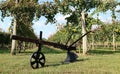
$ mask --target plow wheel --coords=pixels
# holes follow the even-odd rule
[[[31,57],[30,60],[30,64],[33,69],[38,69],[36,68],[44,67],[45,63],[45,57],[43,53],[39,52],[34,52]]]

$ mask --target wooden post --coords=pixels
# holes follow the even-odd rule
[[[41,52],[41,47],[42,45],[39,41],[38,51],[39,52]],[[42,31],[40,31],[40,33],[39,40],[42,40]]]

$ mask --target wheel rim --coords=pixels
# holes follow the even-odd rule
[[[44,67],[45,63],[45,57],[43,53],[39,52],[34,52],[31,57],[30,62],[32,68],[35,69],[39,68],[40,67]]]

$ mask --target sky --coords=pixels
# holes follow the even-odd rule
[[[34,23],[32,27],[33,27],[34,31],[36,34],[37,35],[39,36],[39,32],[42,31],[43,31],[43,38],[47,38],[46,39],[51,35],[55,33],[56,33],[57,29],[56,24],[60,23],[61,24],[66,23],[65,17],[67,17],[60,14],[57,14],[55,17],[57,21],[57,23],[55,24],[47,23],[49,24],[45,25],[46,19],[45,17],[41,17],[38,21],[33,21],[33,23]],[[0,29],[1,27],[3,31],[8,32],[8,28],[10,27],[11,23],[12,17],[7,17],[3,20],[5,21],[3,23],[0,19]],[[103,21],[103,22],[107,22],[105,21],[110,22],[111,20],[111,12],[109,11],[106,13],[100,13],[99,15],[99,19]],[[119,5],[116,9],[116,10],[120,9],[120,7]],[[118,14],[117,15],[120,19],[120,14]],[[96,18],[96,14],[95,16],[92,17]],[[49,1],[53,1],[51,0],[46,0]],[[1,16],[0,18],[1,20]]]

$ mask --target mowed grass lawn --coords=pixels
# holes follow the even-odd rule
[[[62,51],[54,50],[52,50],[48,48],[43,48],[43,53],[44,53],[46,58],[46,62],[45,67],[37,69],[32,69],[30,65],[30,58],[31,54],[37,50],[37,49],[30,50],[26,50],[25,53],[21,53],[14,56],[12,56],[9,52],[9,50],[1,50],[0,48],[0,74],[120,74],[120,51],[113,52],[112,50],[102,49],[93,50],[88,53],[88,55],[84,56],[83,55],[79,55],[79,57],[77,61],[72,63],[66,64],[62,64],[61,62],[65,60],[66,56],[66,53]]]

